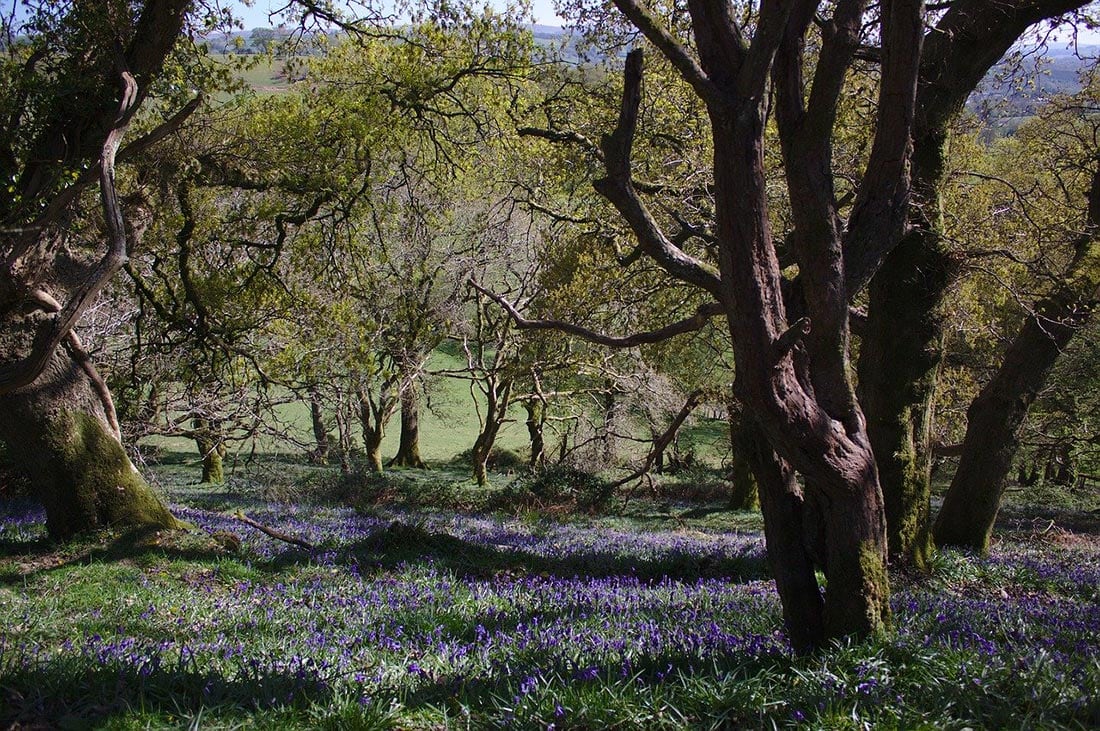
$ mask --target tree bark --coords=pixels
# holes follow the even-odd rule
[[[388,380],[380,386],[376,400],[366,388],[360,386],[357,390],[361,428],[369,470],[377,474],[383,473],[383,463],[381,455],[381,447],[389,421],[397,406],[398,400],[393,394],[391,384]]]
[[[756,510],[761,506],[759,484],[754,474],[761,468],[754,467],[753,453],[761,448],[757,441],[759,429],[751,425],[751,421],[731,403],[729,413],[729,425],[732,454],[730,471],[728,479],[734,484],[730,495],[729,507],[734,510]]]
[[[30,385],[0,397],[0,436],[29,478],[46,509],[48,534],[61,541],[83,532],[100,529],[178,529],[183,527],[136,470],[112,430],[103,393],[87,370],[63,348],[56,351],[43,374]]]
[[[224,482],[224,472],[223,461],[226,451],[224,440],[219,428],[207,418],[197,416],[193,421],[193,434],[202,462],[202,483],[213,484],[220,484]]]
[[[471,450],[471,457],[474,479],[480,487],[488,484],[487,466],[499,431],[504,422],[511,399],[512,382],[509,378],[501,382],[494,376],[487,378],[486,387],[487,402],[485,416],[479,433]]]
[[[1082,3],[1071,0],[1048,0],[992,3],[987,0],[963,0],[952,5],[929,34],[921,63],[913,138],[913,190],[919,204],[911,209],[910,231],[888,257],[871,284],[868,327],[862,339],[859,368],[860,396],[879,467],[886,507],[891,561],[923,571],[930,555],[930,478],[932,455],[928,445],[934,416],[933,405],[943,345],[943,297],[958,271],[942,239],[941,187],[944,177],[949,129],[974,88],[1021,34],[1035,22],[1067,12]]]
[[[400,398],[400,414],[401,428],[399,445],[397,453],[389,462],[389,466],[424,468],[425,464],[421,458],[419,446],[419,413],[418,400],[415,383],[409,382],[402,391]]]
[[[546,406],[540,398],[530,398],[522,402],[527,413],[526,425],[528,432],[530,444],[530,454],[528,464],[531,469],[541,468],[545,463],[546,457],[545,453],[546,449],[545,443],[544,428],[546,417]]]
[[[324,419],[320,394],[316,388],[310,388],[309,395],[311,421],[315,442],[315,448],[309,454],[310,461],[319,465],[327,464],[330,448],[327,429]]]
[[[744,457],[758,485],[760,505],[765,519],[765,533],[768,560],[783,607],[784,621],[792,647],[802,655],[823,644],[825,640],[824,598],[815,574],[815,564],[805,539],[807,532],[804,494],[793,469],[776,455],[757,425],[747,418],[743,418],[738,437],[744,449]]]
[[[930,525],[931,473],[932,456],[931,433],[934,416],[934,399],[942,355],[944,316],[941,303],[956,270],[943,245],[938,223],[930,227],[917,222],[869,284],[869,316],[862,336],[858,367],[860,401],[867,419],[867,431],[875,454],[884,496],[888,534],[889,555],[892,565],[926,572],[933,549]]]

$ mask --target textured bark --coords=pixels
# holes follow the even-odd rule
[[[760,505],[764,516],[768,559],[783,608],[785,626],[793,647],[798,653],[805,653],[825,643],[824,597],[816,579],[814,562],[805,542],[806,530],[804,523],[806,512],[803,492],[790,465],[777,457],[759,428],[746,418],[738,434],[745,449],[745,457],[759,486]]]
[[[877,273],[869,288],[869,315],[862,338],[859,362],[859,393],[879,471],[884,496],[891,564],[926,571],[932,552],[930,513],[932,446],[931,436],[934,414],[934,399],[942,354],[944,315],[941,302],[956,269],[945,249],[937,230],[919,224],[914,227]]]
[[[419,406],[415,383],[408,383],[401,393],[400,400],[400,418],[401,426],[399,446],[396,455],[389,461],[389,466],[424,468],[425,464],[420,456],[419,437]]]
[[[100,393],[90,380],[85,369],[63,349],[55,353],[44,373],[31,385],[0,398],[0,435],[21,470],[28,476],[34,491],[46,508],[48,532],[52,538],[62,540],[87,531],[106,528],[154,528],[175,529],[183,527],[170,513],[161,500],[136,470],[111,430]]]
[[[729,425],[732,455],[730,472],[728,478],[733,484],[730,496],[729,507],[735,510],[754,510],[761,506],[759,485],[755,475],[759,468],[755,467],[752,455],[761,448],[757,443],[758,428],[753,427],[750,420],[731,405],[730,410]]]
[[[928,35],[921,63],[913,137],[913,190],[919,204],[910,211],[910,231],[888,257],[871,284],[867,332],[862,337],[859,368],[860,394],[879,468],[886,505],[891,560],[897,564],[923,570],[930,554],[930,437],[934,416],[933,405],[943,344],[943,299],[958,269],[942,239],[943,228],[940,191],[945,172],[949,129],[977,84],[1031,24],[1061,14],[1083,4],[1072,0],[1017,0],[1013,2],[966,0],[954,3]],[[854,270],[860,242],[855,240],[846,252],[846,264]]]
[[[546,450],[544,428],[546,417],[546,407],[543,401],[537,398],[529,398],[523,402],[527,415],[526,423],[530,444],[530,453],[528,465],[532,470],[544,466],[546,459]]]
[[[123,134],[179,36],[189,0],[150,0],[126,6],[139,14],[129,25],[124,14],[106,13],[102,4],[77,3],[61,8],[61,32],[48,39],[63,46],[72,38],[89,41],[78,53],[67,47],[53,49],[60,60],[44,83],[80,79],[63,93],[44,90],[13,124],[29,119],[36,133],[20,160],[10,148],[0,153],[0,177],[12,184],[11,195],[0,196],[0,395],[0,435],[22,463],[46,507],[48,531],[55,539],[102,527],[180,527],[135,469],[118,441],[110,394],[75,339],[71,329],[125,259],[127,235],[114,181],[114,159]],[[74,245],[67,234],[75,200],[98,179],[107,239],[106,253],[90,258]],[[82,170],[74,182],[69,175]]]

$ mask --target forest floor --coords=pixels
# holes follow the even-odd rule
[[[1100,720],[1100,515],[1029,508],[1007,510],[989,558],[943,551],[926,579],[894,577],[892,634],[857,643],[840,643],[811,657],[794,657],[782,630],[778,600],[767,575],[760,521],[756,513],[730,512],[697,479],[596,505],[588,484],[567,479],[539,485],[498,475],[499,488],[479,493],[454,470],[402,473],[370,483],[273,463],[220,487],[188,484],[188,472],[166,459],[156,473],[176,512],[195,529],[185,534],[95,536],[61,547],[45,540],[42,510],[19,500],[0,504],[0,728],[556,728],[1095,728]],[[310,547],[277,540],[241,521],[238,513]],[[332,499],[359,495],[353,508]]]

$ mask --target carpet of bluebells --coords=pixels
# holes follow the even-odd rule
[[[1100,725],[1100,558],[1095,539],[1002,541],[989,559],[949,553],[940,558],[930,581],[896,582],[893,602],[896,630],[890,637],[836,646],[813,657],[794,657],[782,631],[777,597],[767,577],[760,532],[707,527],[633,528],[593,518],[568,522],[395,509],[364,515],[346,508],[268,504],[252,504],[249,517],[316,546],[310,550],[271,538],[223,512],[180,505],[175,512],[210,540],[159,543],[157,538],[124,550],[101,543],[59,550],[45,542],[42,511],[21,503],[0,508],[0,727],[517,728],[935,727],[1084,728]]]

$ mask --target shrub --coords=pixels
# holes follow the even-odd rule
[[[509,496],[514,504],[529,506],[546,507],[551,506],[595,510],[605,507],[614,492],[609,483],[592,473],[567,464],[557,464],[534,473],[526,478],[515,481],[509,488]]]

